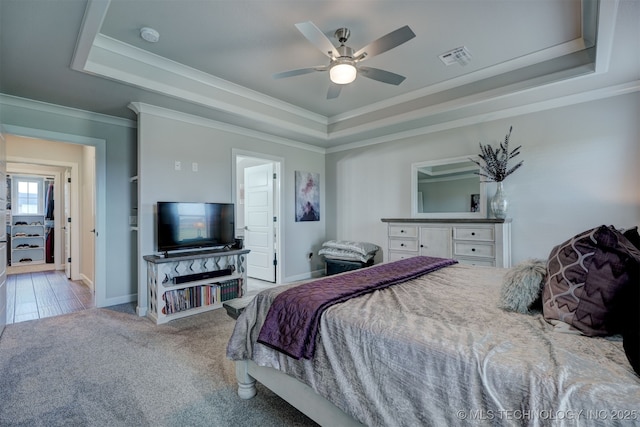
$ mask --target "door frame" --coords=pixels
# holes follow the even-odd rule
[[[275,234],[274,244],[277,263],[276,265],[275,284],[282,284],[282,273],[284,270],[284,258],[283,254],[284,250],[283,244],[284,240],[284,227],[282,226],[283,208],[283,201],[281,188],[282,186],[282,172],[284,169],[284,158],[279,157],[257,152],[243,150],[234,148],[232,151],[232,199],[236,207],[236,211],[238,211],[238,202],[237,198],[238,190],[238,185],[237,183],[238,175],[241,171],[237,170],[238,157],[247,157],[273,163],[276,176],[274,187],[274,212],[278,219],[275,224]]]
[[[106,140],[79,135],[56,132],[42,129],[25,127],[6,124],[2,126],[5,134],[34,138],[56,142],[62,142],[93,146],[95,150],[95,221],[96,237],[100,236],[99,231],[106,230]],[[94,243],[94,284],[95,306],[100,307],[107,306],[106,287],[106,239],[95,238]],[[72,194],[78,194],[79,188],[78,168],[67,165],[55,165],[59,166],[69,166],[72,170]],[[72,221],[72,239],[79,239],[80,233],[79,226],[79,221]],[[73,240],[71,246],[72,256],[79,260],[79,240],[75,245]],[[72,217],[79,218],[79,207],[72,199]],[[74,265],[79,269],[78,263],[72,262],[72,279],[74,275]],[[39,159],[49,164],[65,163]],[[30,163],[38,162],[38,159],[29,159]],[[12,162],[19,160],[12,158]],[[79,278],[79,270],[77,274]]]
[[[68,170],[71,171],[72,167],[77,167],[77,163],[61,164],[53,164],[53,161],[30,158],[22,158],[14,156],[7,159],[7,174],[18,175],[24,174],[28,175],[53,176],[56,193],[64,181],[64,171]],[[55,262],[53,265],[56,270],[64,269],[66,262],[64,254],[64,240],[54,248]],[[54,231],[56,239],[60,239],[64,222],[56,222]],[[54,210],[55,217],[60,217],[60,212],[63,210],[56,206]]]

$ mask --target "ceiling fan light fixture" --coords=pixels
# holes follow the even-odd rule
[[[343,60],[337,59],[331,66],[329,72],[331,81],[336,84],[348,84],[352,82],[356,79],[357,74],[357,70],[355,66],[351,60]]]

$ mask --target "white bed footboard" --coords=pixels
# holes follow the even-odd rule
[[[325,398],[319,395],[307,385],[275,369],[259,366],[250,360],[236,361],[236,372],[238,383],[238,395],[244,399],[250,399],[256,395],[255,384],[257,380],[314,421],[322,426],[363,426]]]

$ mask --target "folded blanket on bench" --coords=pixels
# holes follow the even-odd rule
[[[271,306],[258,337],[258,342],[267,345],[296,359],[304,358],[309,359],[313,357],[320,316],[330,306],[364,294],[412,279],[432,271],[457,263],[457,260],[419,256],[354,271],[350,273],[327,277],[294,287],[278,295]]]

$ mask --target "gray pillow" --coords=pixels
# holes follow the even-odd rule
[[[324,242],[322,246],[326,248],[331,248],[354,252],[366,256],[371,254],[375,255],[376,252],[380,249],[377,245],[370,243],[366,242],[362,242],[341,240],[331,240]]]
[[[540,299],[546,273],[546,261],[538,259],[528,259],[511,268],[505,275],[501,289],[499,307],[507,311],[511,311],[526,314],[530,313],[530,310]]]
[[[352,261],[356,261],[366,263],[372,258],[374,257],[375,253],[371,253],[363,255],[361,253],[348,250],[334,248],[328,247],[322,247],[318,253],[328,259],[332,259]]]

